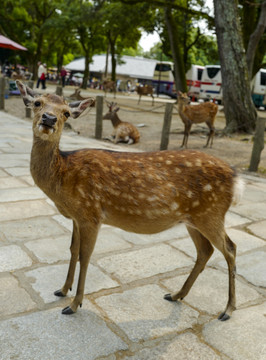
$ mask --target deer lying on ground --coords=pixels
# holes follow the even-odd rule
[[[114,93],[114,99],[116,96],[116,81],[112,81],[112,80],[105,79],[102,84],[103,86],[103,88],[105,95],[106,98],[106,94],[109,90],[110,91]]]
[[[73,220],[73,229],[69,269],[65,283],[61,289],[55,292],[55,296],[66,296],[72,286],[76,264],[80,260],[80,270],[76,295],[70,305],[62,310],[62,314],[73,314],[82,303],[87,269],[101,223],[119,227],[126,231],[147,234],[161,232],[181,222],[185,223],[197,250],[197,259],[194,267],[180,291],[165,295],[165,300],[174,301],[184,298],[211,256],[215,247],[222,252],[228,264],[229,280],[229,296],[226,308],[218,318],[223,321],[228,319],[235,308],[235,264],[236,246],[227,235],[224,226],[225,214],[234,200],[238,199],[243,188],[243,183],[230,166],[221,160],[201,152],[188,150],[176,151],[162,151],[135,153],[90,149],[85,149],[67,152],[59,150],[59,143],[64,123],[69,116],[76,118],[93,102],[92,98],[73,104],[68,104],[60,97],[54,94],[50,95],[36,96],[32,89],[17,80],[17,84],[26,106],[31,106],[34,112],[33,127],[33,142],[30,167],[34,181],[55,204],[61,214]]]
[[[138,105],[140,102],[141,96],[144,95],[151,95],[152,99],[152,105],[154,105],[154,104],[153,87],[150,85],[147,85],[143,86],[138,86],[136,87],[136,91],[139,96],[139,98]]]
[[[139,132],[135,126],[127,122],[121,121],[117,114],[119,107],[116,106],[117,104],[113,102],[109,103],[107,101],[107,105],[109,109],[109,113],[108,111],[104,116],[103,119],[108,119],[112,121],[112,124],[114,128],[114,130],[111,136],[111,142],[112,140],[115,144],[119,142],[124,142],[130,145],[131,144],[139,142],[140,135]]]
[[[184,133],[183,141],[181,147],[187,147],[188,138],[189,136],[192,124],[196,124],[204,122],[206,123],[210,130],[207,141],[205,147],[208,147],[210,141],[210,148],[213,143],[213,139],[215,131],[214,123],[216,114],[218,110],[218,106],[212,102],[208,102],[196,105],[189,105],[190,99],[186,93],[179,91],[178,94],[178,112],[185,126]]]
[[[69,96],[70,99],[80,100],[84,100],[92,97],[84,97],[81,95],[80,94],[81,90],[78,88],[76,89],[75,89],[74,93]]]

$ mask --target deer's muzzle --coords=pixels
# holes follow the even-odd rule
[[[55,124],[57,121],[57,117],[53,115],[46,113],[45,112],[42,116],[41,121],[41,125],[48,126],[46,127],[50,127],[52,128]]]

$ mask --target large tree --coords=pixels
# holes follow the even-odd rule
[[[257,118],[256,110],[251,98],[250,83],[242,36],[241,35],[240,24],[238,14],[238,0],[214,0],[215,18],[216,31],[221,65],[224,108],[226,120],[226,125],[225,132],[228,133],[239,131],[250,132],[254,130]]]

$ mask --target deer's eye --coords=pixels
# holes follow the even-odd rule
[[[70,117],[70,113],[69,112],[65,112],[64,114],[66,118]]]
[[[37,107],[41,106],[41,102],[39,101],[35,101],[34,105]]]

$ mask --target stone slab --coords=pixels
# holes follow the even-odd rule
[[[122,360],[170,360],[216,360],[223,359],[218,355],[209,347],[205,344],[199,341],[199,339],[193,334],[189,333],[185,333],[177,336],[172,340],[161,341],[157,346],[150,348],[146,348],[137,352],[132,356],[127,356]]]
[[[20,166],[8,168],[6,169],[7,173],[8,173],[13,176],[30,176],[30,168],[28,164],[25,166]]]
[[[213,315],[221,313],[225,309],[228,299],[228,275],[214,269],[206,268],[198,277],[196,281],[193,285],[188,295],[184,299],[184,301],[199,310]],[[236,291],[237,307],[250,301],[257,300],[261,297],[259,293],[253,289],[237,280],[236,281]],[[182,287],[188,276],[188,274],[174,277],[170,279],[164,280],[161,282],[172,292],[179,291]]]
[[[68,270],[68,264],[61,264],[59,265],[53,265],[41,267],[27,272],[25,274],[30,280],[31,284],[33,288],[41,297],[45,303],[49,303],[62,300],[54,295],[54,291],[58,290],[64,285],[66,278]],[[107,289],[117,287],[118,283],[109,277],[96,267],[89,263],[86,279],[85,286],[85,294],[89,294],[103,289]],[[77,265],[72,291],[68,293],[68,297],[75,296],[78,279],[79,271],[79,262]]]
[[[131,251],[126,253],[108,256],[98,260],[98,264],[107,272],[117,277],[121,282],[126,283],[139,279],[148,277],[180,268],[193,265],[193,263],[187,256],[165,244],[160,244],[152,247]]]
[[[146,340],[155,338],[180,331],[190,327],[197,322],[198,312],[181,303],[169,303],[163,299],[164,291],[156,285],[148,285],[126,291],[122,293],[114,294],[98,298],[96,302],[119,327],[126,333],[130,340],[136,342],[142,339]]]
[[[252,222],[251,221],[251,220],[245,217],[240,215],[233,212],[234,207],[231,208],[232,211],[228,211],[226,214],[225,219],[225,226],[226,228],[231,227],[239,226],[244,224]]]
[[[24,316],[0,322],[0,333],[1,359],[5,359],[34,360],[38,359],[47,360],[55,359],[74,360],[92,360],[103,357],[118,351],[127,349],[127,345],[114,333],[109,329],[99,314],[94,306],[85,300],[82,308],[76,314],[69,316],[61,315],[61,308],[56,308],[51,310],[39,312]]]
[[[266,202],[260,202],[262,203],[255,202],[257,203],[253,202],[255,203],[251,203],[243,205],[239,205],[235,207],[235,211],[240,215],[248,218],[252,220],[262,220],[266,219]]]
[[[12,245],[8,246],[4,246],[0,247],[0,272],[12,271],[26,267],[28,267],[32,265],[32,261],[30,258],[19,246],[15,245]]]
[[[46,200],[30,200],[28,201],[22,201],[11,203],[0,203],[0,221],[6,221],[23,219],[46,215],[53,215],[56,211],[44,201]]]
[[[11,202],[27,200],[40,199],[44,199],[47,197],[46,196],[39,188],[35,187],[22,187],[24,188],[1,189],[0,192],[0,202]]]
[[[252,224],[247,227],[253,234],[266,240],[266,220],[259,222]],[[265,243],[266,245],[266,242]]]
[[[0,189],[7,189],[16,188],[27,187],[28,185],[23,181],[17,178],[10,176],[6,176],[2,177],[2,175],[0,178]],[[0,197],[1,199],[1,195],[0,193]],[[1,173],[0,174],[1,175]]]
[[[27,240],[32,240],[39,239],[44,237],[47,238],[51,237],[54,238],[63,234],[66,231],[55,221],[49,217],[37,217],[33,218],[1,223],[0,228],[8,242],[19,242]],[[68,234],[69,239],[70,238],[71,234]]]
[[[237,273],[241,275],[248,281],[257,286],[261,286],[266,288],[266,251],[258,251],[238,257],[236,262],[237,268]]]
[[[29,295],[25,290],[20,287],[18,281],[11,275],[8,274],[0,278],[0,317],[4,315],[5,316],[19,313],[28,311],[33,309],[37,306],[32,300]]]
[[[10,168],[20,166],[28,166],[29,168],[29,163],[30,155],[28,154],[16,154],[14,157],[14,154],[0,154],[0,167],[6,168]]]
[[[125,249],[128,249],[132,247],[132,245],[121,238],[121,234],[116,231],[117,229],[113,227],[105,226],[107,227],[102,227],[99,232],[95,247],[93,254],[102,254],[113,251],[117,251]]]
[[[203,335],[205,339],[210,345],[228,356],[231,360],[241,360],[245,359],[250,360],[266,360],[266,344],[265,340],[266,328],[266,302],[264,304],[235,311],[230,320],[225,322],[214,320],[204,326]]]

